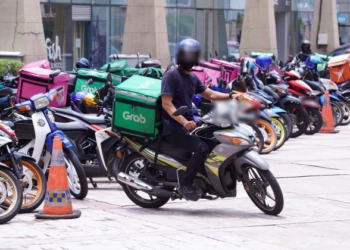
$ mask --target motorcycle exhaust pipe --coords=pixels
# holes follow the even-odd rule
[[[162,189],[146,183],[134,177],[123,172],[120,172],[117,177],[118,182],[119,182],[145,192],[151,195],[157,196],[158,197],[162,197],[179,198],[179,196],[175,193]]]

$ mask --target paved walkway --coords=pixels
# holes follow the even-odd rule
[[[133,205],[124,194],[118,184],[101,179],[98,189],[90,189],[88,197],[85,201],[74,201],[74,207],[82,211],[82,217],[76,220],[44,221],[34,219],[34,214],[20,214],[8,224],[0,226],[0,249],[119,249],[155,249],[159,250],[176,249],[294,249],[345,249],[350,250],[350,126],[340,128],[340,134],[320,134],[292,139],[280,150],[264,157],[271,165],[272,172],[277,176],[285,197],[285,209],[279,217],[273,217],[265,215],[253,205],[240,185],[237,198],[212,201],[186,202],[182,201],[170,202],[159,210],[146,210]]]

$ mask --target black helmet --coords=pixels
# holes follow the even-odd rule
[[[76,68],[90,68],[90,64],[88,59],[84,58],[80,58],[76,63]]]
[[[156,59],[148,58],[150,59],[146,59],[141,62],[141,65],[138,64],[136,67],[141,66],[141,68],[153,67],[154,68],[161,68],[161,62]]]
[[[194,66],[198,66],[200,61],[201,47],[201,46],[196,40],[192,39],[184,39],[177,44],[176,49],[176,53],[175,57],[176,61],[177,64],[182,66],[185,70],[189,70]]]
[[[309,40],[304,40],[302,43],[301,48],[303,52],[311,52],[311,44]]]

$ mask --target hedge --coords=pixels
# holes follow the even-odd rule
[[[10,66],[10,70],[13,75],[15,76],[17,75],[20,68],[24,66],[24,64],[25,63],[14,60],[4,59],[0,59],[0,77],[5,75],[6,74],[8,69],[7,66],[8,65]]]

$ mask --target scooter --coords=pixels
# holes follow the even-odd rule
[[[238,124],[237,102],[232,101],[217,103],[210,115],[206,115],[200,120],[203,124],[193,131],[191,135],[199,137],[210,145],[211,151],[197,175],[195,182],[199,198],[212,200],[218,198],[235,197],[237,193],[237,181],[242,182],[246,192],[254,204],[263,212],[270,215],[278,215],[283,209],[283,195],[277,181],[269,169],[269,165],[252,149],[254,145],[254,135],[248,130]],[[146,208],[158,208],[164,205],[171,199],[182,199],[181,194],[177,191],[185,169],[186,164],[191,154],[184,150],[166,142],[165,140],[151,141],[147,146],[141,141],[125,135],[122,139],[120,152],[126,148],[133,152],[120,162],[122,171],[118,174],[118,180],[129,199],[137,205]],[[174,116],[182,115],[192,110],[184,105],[174,112]]]
[[[75,154],[72,150],[72,145],[64,133],[57,128],[53,114],[49,107],[51,101],[55,99],[58,91],[62,91],[62,86],[57,89],[54,89],[45,94],[40,93],[32,97],[27,101],[19,103],[12,107],[5,109],[5,111],[9,111],[13,110],[19,112],[25,112],[30,113],[32,119],[19,120],[14,123],[14,129],[19,140],[19,145],[20,149],[18,151],[31,156],[35,159],[36,163],[40,165],[44,173],[47,172],[51,158],[51,152],[53,144],[53,137],[58,136],[61,138],[63,147],[64,157],[67,168],[68,181],[71,194],[78,199],[84,199],[88,192],[88,187],[85,172]],[[49,77],[53,78],[61,72],[55,72]]]

